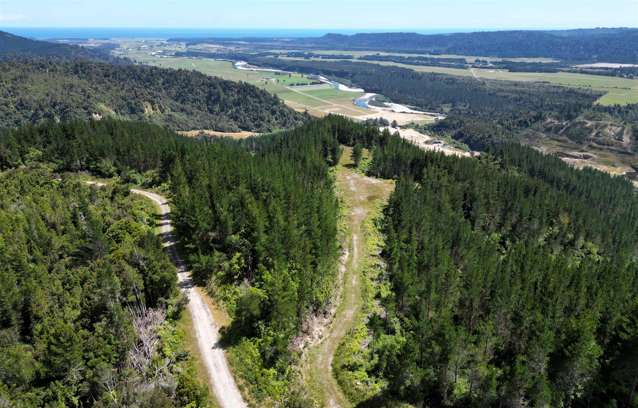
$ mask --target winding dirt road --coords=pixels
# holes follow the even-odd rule
[[[178,270],[178,280],[180,288],[186,295],[189,301],[188,306],[193,322],[199,350],[207,370],[208,378],[220,407],[225,408],[243,408],[248,406],[243,399],[231,372],[223,350],[219,345],[219,332],[210,310],[194,286],[190,275],[184,262],[177,252],[173,228],[170,218],[170,207],[166,198],[158,194],[143,190],[131,189],[132,193],[143,196],[153,201],[159,209],[160,223],[158,227],[163,246]],[[89,184],[101,187],[106,184],[97,182],[86,182]]]
[[[219,345],[219,332],[210,310],[194,286],[186,265],[177,252],[170,215],[170,207],[166,198],[157,194],[143,190],[131,189],[132,193],[141,195],[151,200],[158,206],[160,218],[159,231],[165,249],[178,270],[178,280],[180,288],[186,295],[189,301],[188,306],[192,318],[199,349],[207,370],[208,376],[218,402],[221,408],[238,408],[247,407],[236,384],[231,372],[223,350]]]

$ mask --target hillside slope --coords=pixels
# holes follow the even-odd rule
[[[23,37],[17,36],[7,32],[0,31],[0,59],[31,57],[41,57],[65,59],[84,59],[108,61],[115,60],[108,53],[73,45],[63,44],[34,40]]]
[[[296,126],[303,121],[303,116],[284,106],[279,99],[251,85],[227,81],[186,70],[171,70],[137,65],[115,65],[85,61],[53,62],[49,60],[40,59],[31,61],[7,61],[0,65],[0,127],[12,127],[49,120],[66,120],[110,116],[133,120],[141,120],[163,125],[175,130],[206,129],[222,131],[234,131],[245,130],[263,132]]]

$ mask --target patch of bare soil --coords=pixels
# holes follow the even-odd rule
[[[201,137],[227,137],[235,139],[243,139],[259,135],[259,133],[251,132],[247,131],[235,132],[223,132],[203,129],[203,130],[180,131],[177,133],[183,136],[196,138]]]
[[[336,290],[329,304],[322,310],[309,316],[303,321],[299,334],[291,342],[291,350],[295,351],[302,352],[309,347],[316,345],[325,335],[330,325],[334,319],[339,302],[342,296],[343,288],[343,282],[347,264],[350,253],[347,247],[343,249],[339,263]]]
[[[449,145],[443,141],[409,128],[405,129],[397,129],[389,127],[389,131],[393,134],[398,132],[401,138],[409,141],[424,150],[440,152],[446,155],[452,155],[460,157],[472,157],[473,153],[465,151]]]
[[[399,112],[395,112],[388,110],[376,110],[372,113],[365,115],[356,117],[353,119],[362,120],[382,118],[387,120],[390,122],[396,121],[398,125],[402,126],[411,123],[430,123],[435,121],[436,117],[430,115],[424,114],[405,113]]]
[[[583,152],[563,151],[559,151],[555,154],[559,157],[563,159],[587,160],[591,160],[597,157],[591,153]]]

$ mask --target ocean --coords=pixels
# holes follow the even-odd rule
[[[256,29],[244,28],[222,29],[214,29],[162,28],[81,28],[7,27],[0,30],[9,32],[13,34],[34,39],[44,40],[49,39],[98,39],[131,38],[161,39],[176,38],[201,38],[205,37],[228,38],[255,37],[259,38],[282,37],[289,38],[312,37],[319,37],[328,33],[347,34],[379,32],[415,32],[423,34],[441,34],[446,33],[480,31],[481,29],[456,28],[442,29],[412,29],[408,28],[399,30],[395,29],[274,29]]]

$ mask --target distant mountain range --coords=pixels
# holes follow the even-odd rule
[[[519,57],[542,57],[574,62],[604,62],[638,64],[638,29],[630,28],[600,28],[594,29],[559,30],[547,31],[500,31],[426,35],[411,33],[366,33],[351,35],[329,34],[316,38],[281,39],[271,38],[259,38],[241,39],[251,43],[270,47],[275,45],[289,49],[324,49],[388,51],[414,53],[447,54],[512,58]],[[236,42],[240,39],[191,39],[172,39],[192,43],[214,41],[220,43]]]

